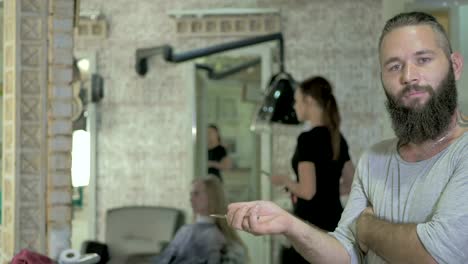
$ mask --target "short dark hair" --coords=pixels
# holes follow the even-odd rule
[[[402,13],[395,16],[387,21],[382,31],[379,41],[379,51],[382,44],[383,39],[388,33],[397,28],[405,26],[426,25],[430,26],[432,30],[437,34],[438,40],[439,45],[442,49],[448,58],[449,58],[452,51],[451,45],[446,32],[441,24],[437,21],[435,17],[429,14],[422,12],[409,12],[405,13]]]

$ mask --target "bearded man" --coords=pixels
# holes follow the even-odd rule
[[[397,138],[378,143],[364,153],[358,164],[349,198],[336,231],[328,233],[299,220],[271,202],[261,201],[231,204],[228,208],[227,219],[232,227],[255,234],[283,234],[290,240],[295,248],[304,258],[314,263],[468,263],[468,139],[467,118],[458,112],[456,81],[460,78],[463,67],[463,57],[452,50],[445,31],[432,15],[419,12],[402,13],[387,21],[379,40],[379,54],[382,84],[387,97],[387,106]]]

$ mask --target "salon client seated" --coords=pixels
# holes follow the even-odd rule
[[[226,219],[222,218],[214,218],[209,215],[216,214],[224,215],[226,210],[226,204],[224,192],[220,180],[214,176],[209,176],[193,180],[190,196],[190,200],[195,219],[195,223],[185,225],[179,229],[174,238],[162,253],[156,258],[154,263],[161,264],[180,264],[184,263],[199,264],[203,263],[214,264],[225,263],[242,264],[247,263],[247,251],[245,246],[234,229],[227,225]]]

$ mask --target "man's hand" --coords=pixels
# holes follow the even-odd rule
[[[234,228],[248,232],[255,235],[272,234],[285,234],[291,226],[294,217],[272,202],[266,201],[255,201],[251,202],[233,203],[228,206],[227,219],[228,224]]]
[[[363,254],[367,254],[368,250],[368,246],[365,237],[366,233],[366,229],[368,225],[367,219],[368,221],[370,217],[375,217],[373,209],[374,208],[370,206],[366,208],[365,208],[358,218],[357,220],[356,227],[357,231],[357,236],[360,249],[365,253]]]
[[[234,228],[248,232],[255,235],[276,234],[284,234],[298,252],[308,261],[312,263],[350,263],[351,259],[343,245],[336,239],[327,233],[295,217],[271,202],[267,201],[255,201],[251,202],[233,203],[228,206],[227,219],[228,224]]]

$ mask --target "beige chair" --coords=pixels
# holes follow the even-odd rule
[[[128,207],[115,208],[108,210],[106,218],[105,244],[107,245],[109,251],[110,259],[109,263],[114,264],[119,264],[130,263],[135,264],[150,263],[149,260],[156,256],[172,239],[176,232],[185,222],[185,217],[181,210],[174,208],[151,206],[126,206]]]

